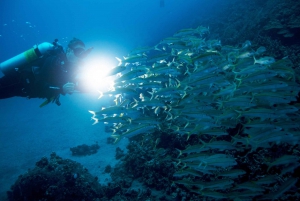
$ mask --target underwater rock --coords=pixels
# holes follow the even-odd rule
[[[99,143],[94,144],[89,146],[85,144],[79,145],[76,147],[70,148],[71,151],[73,156],[84,156],[93,154],[97,153],[97,150],[101,147],[98,144]]]

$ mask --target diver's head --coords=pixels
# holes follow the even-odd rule
[[[66,50],[66,56],[67,60],[71,63],[78,63],[81,59],[80,54],[82,54],[85,50],[85,45],[80,39],[74,38],[69,42],[67,49]]]
[[[74,38],[69,42],[66,52],[66,57],[68,61],[68,62],[73,63],[77,63],[82,59],[86,57],[91,51],[94,48],[85,49],[85,44],[80,39]]]

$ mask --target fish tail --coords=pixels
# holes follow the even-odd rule
[[[234,74],[234,80],[238,79],[237,77],[237,73],[239,73],[233,70],[232,71]]]
[[[257,62],[257,61],[254,55],[253,54],[254,64],[258,63]]]
[[[167,121],[168,121],[173,119],[173,115],[168,111],[166,111],[167,115],[165,119]],[[168,119],[169,114],[170,116]]]
[[[184,129],[190,124],[188,121],[184,127]]]
[[[186,141],[188,141],[190,137],[191,133],[189,132],[187,132],[187,137]]]
[[[94,115],[93,116],[92,118],[95,118],[96,117],[96,113],[94,111],[90,111],[89,109],[88,113],[89,112]]]
[[[200,139],[200,141],[203,145],[204,147],[206,144],[208,143],[206,143]]]
[[[159,111],[160,107],[158,105],[154,110],[154,112],[158,117],[159,113],[160,109]]]
[[[179,155],[176,157],[178,158],[182,155],[182,151],[178,149],[175,150],[179,151]]]
[[[92,117],[91,119],[95,121],[92,125],[94,125],[98,123],[99,122],[97,118]]]
[[[235,137],[231,137],[232,141],[231,139],[231,144],[234,145],[237,143],[237,139],[236,141]]]
[[[215,102],[218,104],[218,110],[222,109],[223,107],[223,101],[219,101]]]
[[[234,77],[236,78],[234,79],[238,81],[238,86],[237,84],[238,88],[241,84],[242,82],[242,79]]]
[[[135,104],[131,107],[133,108],[137,106],[138,106],[138,101],[134,98],[133,97]]]
[[[177,126],[172,126],[172,129],[174,129],[174,131],[179,131],[179,127]],[[171,128],[170,126],[169,128]]]
[[[118,99],[116,99],[118,98],[114,99],[115,104],[118,105]]]
[[[236,83],[233,82],[234,87],[233,92],[237,89],[237,87]]]
[[[180,163],[182,163],[180,159],[179,158],[178,163],[175,164],[176,168]]]
[[[189,72],[189,68],[187,67],[185,68],[187,69],[184,74],[184,75],[188,74],[190,77],[191,73]]]
[[[103,97],[103,92],[102,92],[98,90],[98,91],[100,94],[101,95],[97,98],[99,99]]]
[[[151,96],[150,100],[152,100],[154,96],[155,92],[154,94],[154,91],[150,92],[148,92]]]
[[[118,66],[120,66],[122,64],[122,60],[120,58],[116,57],[115,57],[119,62]]]
[[[154,50],[161,51],[157,46],[160,44],[158,44],[154,46]]]
[[[111,137],[115,138],[114,144],[117,144],[121,139],[121,135],[111,135]]]
[[[233,110],[239,114],[237,118],[237,119],[242,115],[242,111],[235,110]]]

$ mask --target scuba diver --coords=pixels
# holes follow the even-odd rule
[[[54,102],[60,106],[59,95],[72,94],[75,90],[82,91],[83,88],[76,78],[79,68],[78,68],[84,58],[90,53],[93,48],[85,49],[85,45],[81,40],[74,38],[69,43],[65,52],[61,45],[59,44],[57,39],[52,43],[45,42],[38,45],[10,59],[5,61],[0,64],[0,70],[3,72],[4,76],[0,78],[0,99],[10,98],[15,96],[31,98],[46,98],[46,101],[39,106],[41,107],[51,102]]]

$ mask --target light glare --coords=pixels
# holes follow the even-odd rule
[[[113,86],[114,82],[113,83],[114,77],[112,76],[107,76],[107,75],[111,69],[115,66],[114,62],[106,58],[92,58],[87,61],[86,61],[84,66],[80,77],[85,81],[84,86],[88,88],[87,90],[100,91],[104,92],[107,91]]]

